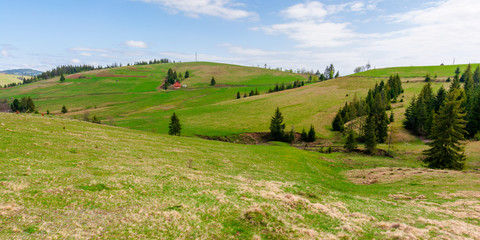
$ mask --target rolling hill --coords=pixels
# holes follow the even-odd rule
[[[300,150],[289,146],[247,145],[218,142],[186,137],[175,137],[54,117],[0,113],[0,152],[0,238],[96,238],[180,238],[293,239],[325,239],[350,238],[361,239],[384,238],[477,238],[480,231],[477,207],[480,187],[478,172],[462,172],[422,169],[414,157],[415,153],[406,154],[393,158],[369,157],[359,154],[332,153],[325,154]]]
[[[0,114],[0,238],[138,238],[265,239],[374,239],[479,238],[480,218],[478,214],[480,151],[480,142],[467,142],[467,172],[423,169],[420,159],[427,145],[401,128],[401,121],[408,102],[424,85],[422,77],[432,67],[378,69],[270,94],[264,92],[278,83],[290,83],[298,79],[305,80],[306,76],[265,69],[210,63],[177,63],[117,68],[87,72],[68,76],[66,82],[60,83],[57,78],[0,90],[0,99],[32,95],[41,113],[48,109],[58,115],[52,116],[29,114]],[[378,148],[390,150],[394,157],[374,157],[356,153],[306,151],[300,146],[274,142],[256,145],[246,145],[199,139],[195,135],[226,136],[249,132],[266,132],[275,107],[279,106],[284,114],[288,129],[293,126],[297,131],[314,124],[325,146],[340,146],[344,143],[340,134],[330,131],[330,122],[339,107],[355,96],[363,97],[369,89],[392,73],[403,75],[404,101],[392,105],[396,120],[392,125],[395,130],[392,147],[381,143]],[[160,85],[170,67],[180,72],[191,71],[192,77],[181,82],[188,88],[161,90]],[[169,116],[174,112],[179,115],[186,138],[166,135]],[[442,79],[449,75],[448,70],[437,71],[438,79],[432,85],[435,90],[446,84]],[[257,88],[262,94],[236,100],[236,92],[248,92]],[[81,121],[87,114],[101,117],[103,125]],[[68,114],[57,114],[63,103],[71,110]],[[215,87],[209,86],[212,75],[218,81]]]
[[[26,76],[33,76],[38,75],[42,73],[41,71],[30,69],[10,69],[12,70],[8,70],[0,71],[0,73],[15,75]]]

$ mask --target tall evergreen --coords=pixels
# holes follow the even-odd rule
[[[477,67],[473,75],[474,84],[477,86],[480,84],[480,66],[477,66]]]
[[[344,128],[344,121],[341,112],[341,110],[339,110],[332,122],[332,128],[334,131],[338,131],[343,132]]]
[[[270,139],[274,141],[283,141],[285,135],[284,128],[285,130],[285,125],[283,122],[283,116],[278,106],[277,108],[273,116],[272,116],[269,129],[270,129]]]
[[[65,80],[65,78],[63,74],[62,75],[61,73],[60,82],[64,82]]]
[[[367,119],[366,123],[364,141],[365,139],[365,146],[367,153],[374,153],[376,148],[377,142],[375,130],[375,124],[376,124],[371,116],[370,115]]]
[[[184,75],[185,80],[186,79],[190,77],[190,72],[187,70]]]
[[[61,114],[62,113],[64,114],[68,112],[68,110],[65,105],[63,105],[61,110]]]
[[[32,97],[28,97],[26,103],[25,111],[28,112],[35,112],[35,105],[32,99],[30,98]]]
[[[314,128],[312,124],[311,126],[308,133],[307,138],[308,141],[310,142],[314,142],[316,139],[316,133]]]
[[[478,90],[473,94],[472,99],[472,103],[469,108],[468,110],[466,119],[467,119],[466,129],[469,137],[473,137],[478,133],[480,132],[480,89],[476,89]]]
[[[468,96],[470,92],[473,88],[474,84],[473,74],[471,70],[471,65],[469,64],[466,69],[462,76],[463,81],[460,81],[465,83],[464,86],[465,91],[467,95]]]
[[[169,134],[171,135],[175,135],[180,136],[182,127],[180,123],[180,121],[178,117],[175,113],[173,113],[170,119],[169,128]]]
[[[241,98],[240,92],[237,92],[237,94],[236,98],[239,99]]]
[[[466,121],[463,119],[465,115],[464,110],[461,106],[463,101],[465,100],[462,93],[462,90],[456,89],[449,93],[448,97],[445,103],[441,108],[439,112],[435,117],[431,135],[429,136],[433,141],[429,143],[430,149],[425,150],[424,152],[427,156],[423,161],[429,168],[450,169],[455,169],[459,170],[463,169],[465,160],[464,149],[460,141],[464,140]]]
[[[216,82],[213,76],[210,83],[211,86],[215,86]]]

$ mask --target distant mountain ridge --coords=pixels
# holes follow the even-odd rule
[[[8,70],[0,71],[0,73],[9,74],[25,76],[34,76],[42,73],[42,72],[37,70],[31,69],[10,69],[12,70]]]

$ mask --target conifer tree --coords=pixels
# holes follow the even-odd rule
[[[471,70],[471,65],[469,64],[466,69],[463,75],[462,76],[463,82],[465,83],[464,86],[465,92],[467,95],[468,97],[470,94],[470,90],[472,90],[474,86],[474,83],[473,74]]]
[[[314,142],[316,139],[316,133],[314,128],[312,124],[308,133],[307,138],[308,142]]]
[[[301,133],[301,137],[302,141],[308,142],[308,135],[306,131],[305,132],[305,128],[303,128]]]
[[[240,92],[237,92],[237,97],[235,98],[240,99],[241,97]]]
[[[274,141],[283,141],[285,135],[284,128],[285,130],[285,125],[283,122],[283,116],[278,106],[277,108],[273,116],[272,116],[269,129],[270,129],[270,139]]]
[[[62,113],[64,114],[68,112],[68,110],[65,105],[63,105],[61,110],[61,114]]]
[[[345,125],[341,112],[341,108],[336,115],[333,121],[332,122],[332,128],[334,131],[338,131],[343,132],[344,128],[344,123]]]
[[[180,136],[181,132],[181,127],[182,129],[179,119],[175,113],[173,113],[170,119],[169,128],[169,134],[171,135],[175,135]]]
[[[467,117],[466,118],[468,121],[466,125],[466,131],[468,132],[468,136],[473,138],[476,134],[480,132],[480,89],[477,89],[476,93],[472,96],[472,103],[467,113]]]
[[[476,86],[480,84],[480,66],[477,66],[477,67],[473,75],[474,84],[476,85]]]
[[[351,152],[352,151],[354,151],[358,146],[357,139],[356,141],[356,136],[354,131],[349,131],[348,135],[347,136],[347,140],[344,146],[344,148]]]
[[[367,118],[365,130],[365,142],[366,152],[370,154],[374,153],[376,148],[377,142],[375,130],[375,123],[372,117],[371,116],[367,117]]]
[[[190,72],[187,70],[184,75],[185,79],[186,79],[190,77]]]
[[[28,97],[26,102],[26,106],[25,108],[26,112],[35,112],[35,106],[33,100],[32,101],[31,97]]]
[[[213,76],[210,83],[211,86],[215,86],[216,82]]]
[[[466,100],[462,96],[462,90],[456,89],[449,93],[448,97],[444,105],[440,109],[439,114],[435,116],[432,131],[430,137],[433,141],[429,143],[430,149],[425,150],[424,152],[427,156],[423,161],[429,168],[448,169],[454,169],[459,170],[463,169],[465,160],[464,150],[460,141],[464,140],[464,135],[466,134],[465,127],[466,121],[463,119],[465,115],[464,111],[461,106],[463,101]]]
[[[60,78],[60,82],[64,82],[65,80],[65,78],[63,74],[62,74]]]
[[[247,93],[244,93],[244,96],[242,97],[246,98],[247,97]]]

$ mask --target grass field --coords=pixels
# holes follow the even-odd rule
[[[330,122],[338,108],[356,95],[360,97],[365,96],[368,89],[381,80],[388,78],[389,74],[377,70],[366,72],[375,77],[348,76],[277,93],[265,94],[268,89],[274,87],[275,83],[290,83],[296,80],[306,80],[305,76],[273,70],[212,63],[183,63],[140,66],[103,70],[74,75],[76,78],[68,77],[66,83],[59,83],[56,78],[6,90],[0,92],[0,98],[32,96],[40,112],[50,111],[58,115],[63,104],[71,111],[65,117],[83,118],[85,114],[95,115],[104,121],[118,126],[161,133],[167,133],[168,120],[173,112],[177,112],[183,124],[183,134],[191,136],[196,135],[220,136],[251,132],[267,132],[270,118],[276,107],[280,107],[285,116],[288,130],[293,127],[298,131],[313,124],[322,138],[330,138],[334,136],[330,129]],[[182,82],[187,88],[163,91],[159,87],[169,67],[183,73],[187,70],[191,71],[192,77]],[[402,78],[404,82],[406,105],[413,95],[419,92],[423,84],[418,78],[424,74],[417,73],[416,78]],[[262,95],[239,99],[235,99],[237,92],[246,93],[258,88]],[[208,86],[212,75],[216,78],[217,87]],[[401,105],[395,111],[400,119],[405,107]],[[401,75],[409,72],[420,72],[428,70],[410,70],[403,68]],[[435,89],[447,83],[438,82],[433,84]],[[81,74],[85,78],[78,78]],[[131,77],[118,77],[122,75]]]
[[[367,157],[363,155],[338,153],[324,154],[299,150],[286,145],[271,146],[234,144],[183,137],[176,137],[53,117],[16,114],[0,114],[0,152],[0,239],[31,238],[171,238],[232,239],[333,239],[340,238],[371,239],[397,238],[404,239],[447,238],[452,239],[479,238],[480,228],[479,201],[480,185],[478,172],[458,172],[421,169],[417,157],[423,144],[401,144],[396,147],[395,158]],[[480,146],[468,145],[469,151]]]
[[[20,77],[22,78],[23,76],[14,75],[10,74],[6,74],[0,73],[0,85],[2,89],[4,85],[12,83],[18,83],[23,81],[18,78]]]

